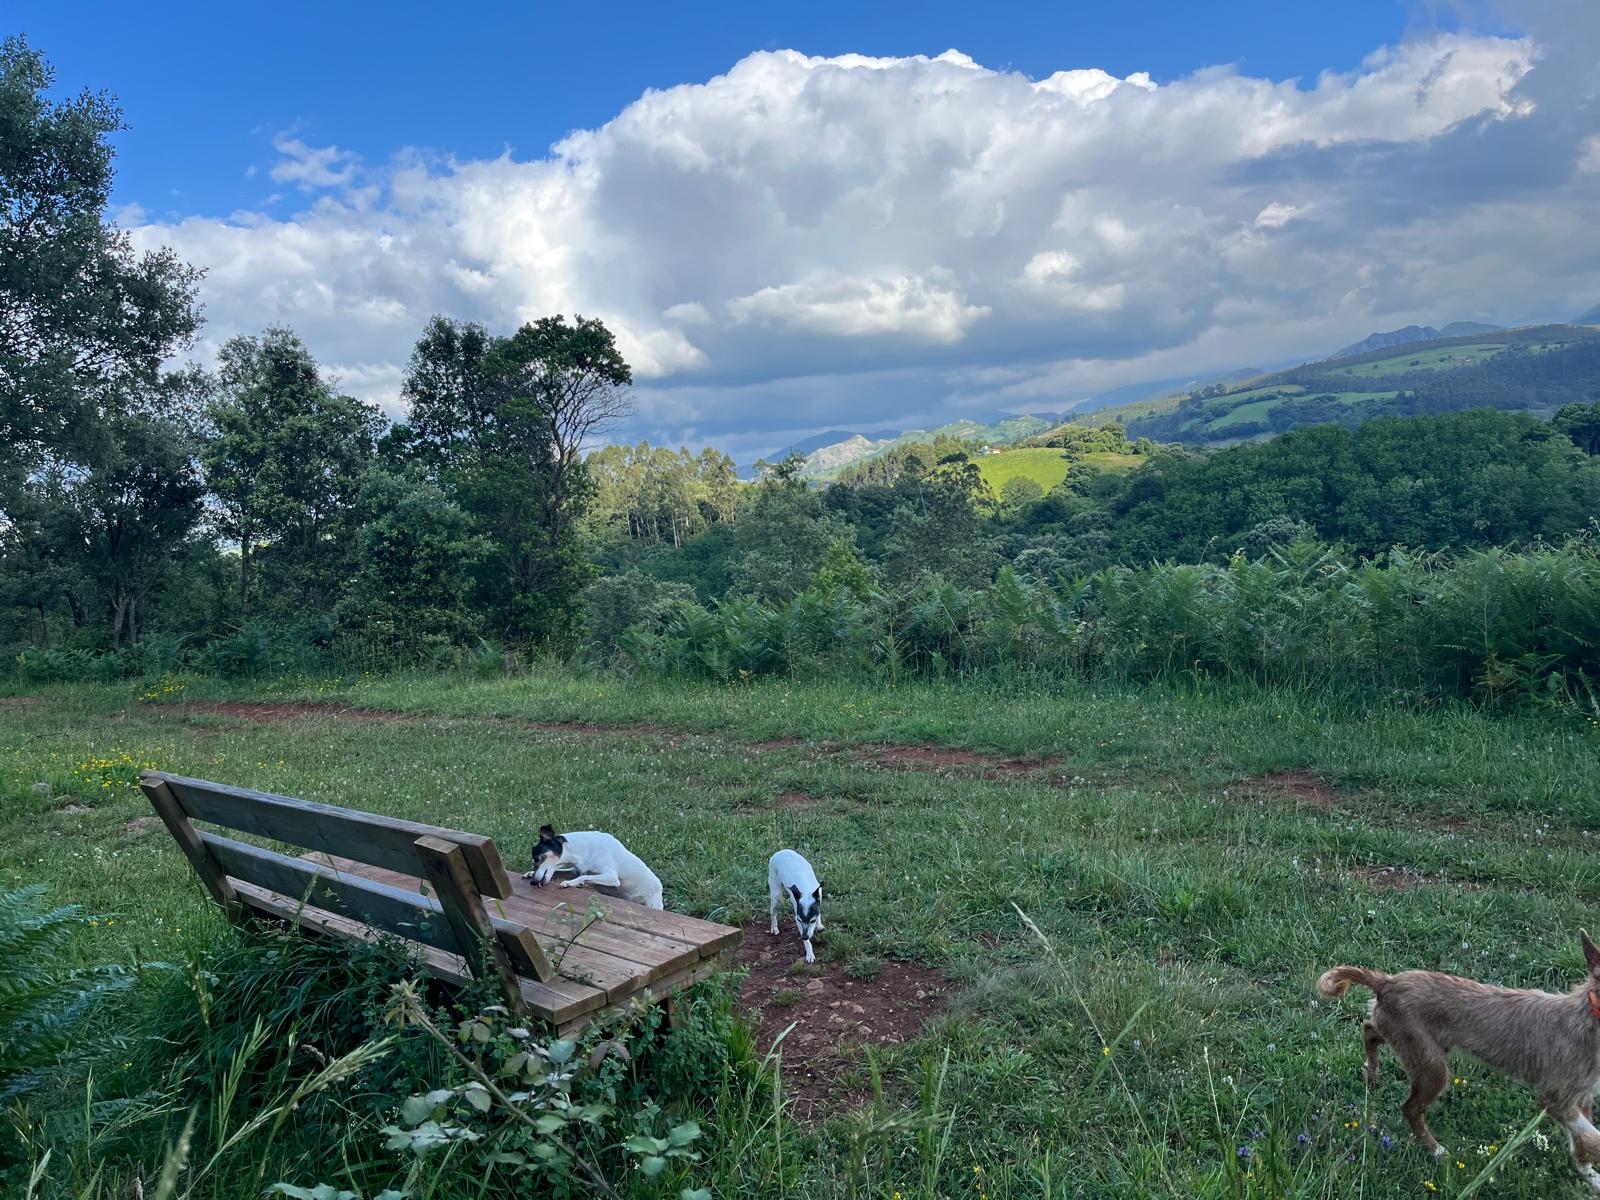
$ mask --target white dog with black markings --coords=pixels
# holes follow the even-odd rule
[[[779,934],[778,911],[781,897],[788,900],[805,949],[805,961],[815,962],[811,938],[823,928],[820,905],[821,886],[809,862],[799,853],[786,848],[775,853],[769,861],[769,888],[771,931],[773,935]]]
[[[542,826],[532,853],[533,868],[522,877],[543,886],[559,873],[573,873],[573,878],[563,878],[559,886],[565,888],[589,885],[602,892],[657,909],[663,909],[663,891],[661,881],[640,858],[631,852],[613,834],[597,831],[585,831],[558,835],[549,824]]]

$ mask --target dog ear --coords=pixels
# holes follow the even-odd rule
[[[539,832],[540,840],[553,840],[556,836],[554,829],[550,824],[541,825]]]
[[[1580,929],[1580,938],[1587,965],[1591,971],[1600,971],[1600,950],[1590,938],[1586,931]]]
[[[792,883],[789,888],[795,902],[799,902],[801,898],[801,893],[797,886]]]

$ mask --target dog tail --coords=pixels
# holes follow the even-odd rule
[[[1328,970],[1317,980],[1316,989],[1323,997],[1334,998],[1341,996],[1353,985],[1365,986],[1377,994],[1390,977],[1381,971],[1361,967],[1342,965]]]

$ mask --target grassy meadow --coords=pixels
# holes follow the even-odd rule
[[[1311,981],[1332,963],[1433,967],[1512,984],[1564,988],[1580,971],[1577,928],[1599,925],[1600,744],[1588,727],[1450,708],[1383,708],[1257,690],[993,691],[974,687],[759,683],[729,688],[635,681],[550,668],[511,678],[400,677],[226,685],[201,681],[48,688],[0,701],[0,888],[35,882],[104,916],[70,947],[82,960],[184,960],[231,938],[132,783],[146,765],[488,833],[516,857],[539,824],[614,829],[662,875],[669,907],[738,923],[765,912],[765,857],[782,844],[808,854],[826,885],[819,969],[866,979],[908,960],[941,972],[948,990],[914,1042],[858,1051],[831,1104],[804,1121],[748,1107],[697,1108],[703,1158],[683,1182],[719,1195],[926,1197],[1584,1195],[1556,1129],[1535,1125],[1533,1097],[1465,1060],[1432,1122],[1453,1154],[1436,1162],[1413,1147],[1398,1110],[1405,1086],[1393,1059],[1371,1100],[1360,1081],[1359,998],[1319,1006]],[[189,1195],[243,1195],[247,1175],[377,1192],[383,1135],[354,1121],[334,1136],[289,1119],[270,1145],[243,1143],[244,1175],[217,1165]],[[81,1102],[87,1074],[103,1102],[165,1087],[160,1048],[132,1044],[77,1063],[31,1104],[37,1112]],[[153,1124],[139,1150],[57,1156],[36,1194],[122,1196],[135,1173],[151,1180],[172,1127]],[[207,707],[222,699],[328,704],[331,709],[265,722]],[[416,1195],[499,1195],[486,1178],[453,1185],[447,1172]],[[138,997],[126,997],[100,1026],[135,1034]],[[631,1196],[677,1195],[633,1176]]]
[[[1024,478],[1038,484],[1045,493],[1063,481],[1069,468],[1076,463],[1085,463],[1104,471],[1118,472],[1136,469],[1142,462],[1140,456],[1105,451],[1070,457],[1057,448],[1027,447],[1007,450],[974,459],[986,484],[998,495],[1005,484],[1013,478]]]

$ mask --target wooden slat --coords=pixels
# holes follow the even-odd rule
[[[279,841],[413,874],[421,870],[414,844],[418,838],[432,836],[460,845],[479,893],[503,899],[512,895],[510,881],[493,841],[486,837],[350,809],[156,772],[144,772],[141,781],[164,782],[189,817]]]
[[[531,904],[523,897],[488,902],[487,907],[530,929],[548,957],[559,962],[558,973],[569,978],[584,980],[606,991],[611,1001],[623,999],[645,986],[693,964],[703,957],[699,945],[615,925],[605,918],[584,926],[589,900],[601,900],[605,906],[638,908],[629,902],[598,897],[585,889],[562,889],[560,902],[548,897],[543,904]],[[402,890],[416,890],[422,882],[415,877],[334,857],[322,860],[338,870],[359,873]],[[575,944],[571,939],[580,928],[582,932]]]
[[[201,834],[195,829],[165,780],[141,778],[141,788],[207,890],[231,920],[237,919],[241,912],[239,901],[227,879],[225,870],[205,845]]]
[[[494,972],[508,1005],[520,1015],[525,1009],[515,969],[504,947],[500,945],[464,859],[462,848],[454,843],[433,837],[424,837],[417,840],[415,847],[427,878],[433,886],[441,907],[455,937],[473,967],[485,960],[484,967]],[[549,970],[540,953],[537,958],[545,975]]]
[[[199,836],[208,852],[213,855],[229,875],[280,893],[293,902],[303,900],[375,928],[459,955],[462,951],[438,901],[414,888],[401,889],[362,873],[343,870],[304,857],[296,858],[204,831]],[[490,916],[496,937],[518,967],[537,979],[524,947],[535,939],[522,923]]]
[[[435,900],[412,891],[405,891],[359,875],[338,873],[310,862],[207,832],[200,837],[230,875],[283,895],[287,900],[325,909],[385,932],[459,954],[463,950]]]
[[[533,915],[565,905],[580,912],[596,905],[611,925],[693,945],[702,958],[736,947],[743,936],[738,928],[668,911],[664,911],[605,895],[588,888],[561,888],[555,883],[541,887],[517,877],[512,880],[513,898],[506,904],[516,905],[529,927],[539,928],[539,919]]]
[[[232,880],[233,886],[242,903],[258,914],[350,940],[372,942],[378,940],[379,932],[360,922],[326,910],[291,901],[281,894],[242,880]],[[547,982],[525,979],[519,980],[521,993],[532,1014],[556,1027],[605,1005],[608,999],[603,991],[557,977]],[[472,980],[471,972],[462,957],[438,948],[418,944],[424,960],[436,976],[450,983],[463,984]]]
[[[673,994],[714,975],[732,968],[731,955],[719,954],[675,973],[656,982],[627,1000],[590,1011],[559,1025],[558,1032],[561,1037],[573,1037],[594,1023],[627,1018],[633,1014],[635,1006],[663,1001]]]

